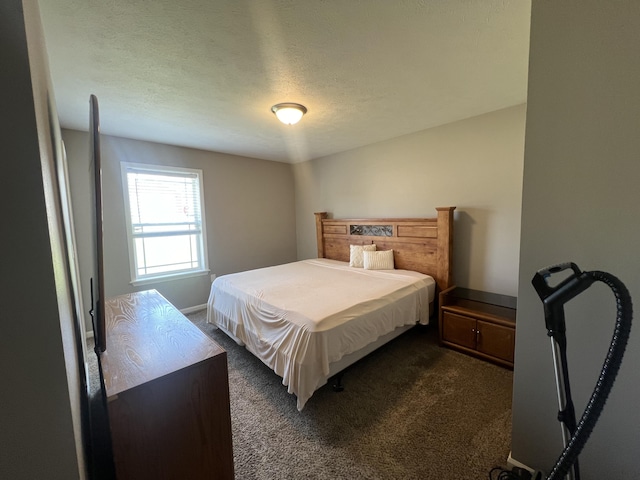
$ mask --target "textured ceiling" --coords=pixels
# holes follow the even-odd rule
[[[531,0],[175,0],[39,0],[59,116],[63,128],[87,130],[90,93],[96,94],[100,102],[101,130],[106,134],[293,163],[339,152],[526,102],[530,10]],[[281,125],[270,110],[273,103],[294,102],[306,105],[309,111],[297,126]]]

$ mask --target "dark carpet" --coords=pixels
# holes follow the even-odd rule
[[[205,322],[206,311],[188,314],[189,319],[227,351],[236,479],[368,479],[465,480],[486,479],[493,466],[505,466],[510,451],[512,371],[439,346],[435,327],[416,327],[347,369],[344,376],[344,392],[336,393],[328,384],[318,390],[308,402],[302,412],[297,412],[295,396],[288,394],[279,377],[254,356]],[[93,397],[100,397],[95,356],[90,354],[90,365]],[[97,409],[101,402],[94,402]]]

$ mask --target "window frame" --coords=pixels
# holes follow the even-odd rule
[[[163,282],[209,274],[208,252],[206,234],[206,223],[203,180],[203,173],[202,169],[129,162],[121,162],[121,174],[123,191],[129,260],[131,284],[135,286]],[[199,268],[138,276],[137,271],[135,238],[131,216],[131,203],[129,195],[129,185],[127,173],[131,170],[142,172],[146,171],[153,174],[195,174],[198,180],[201,228],[200,239],[201,244],[199,249],[202,253],[201,264]]]

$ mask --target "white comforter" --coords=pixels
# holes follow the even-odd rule
[[[301,411],[315,390],[326,383],[329,373],[330,363],[338,361],[344,356],[360,349],[398,327],[418,323],[427,324],[429,319],[429,303],[433,300],[435,285],[433,278],[417,272],[402,270],[367,270],[349,267],[348,263],[325,259],[314,259],[221,276],[213,282],[208,302],[207,320],[235,337],[250,351],[283,378],[283,384],[297,396],[297,408]]]

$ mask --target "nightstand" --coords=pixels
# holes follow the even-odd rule
[[[517,301],[516,297],[457,287],[455,286],[441,292],[439,296],[439,336],[441,345],[449,347],[493,362],[509,368],[513,368],[514,356]]]

